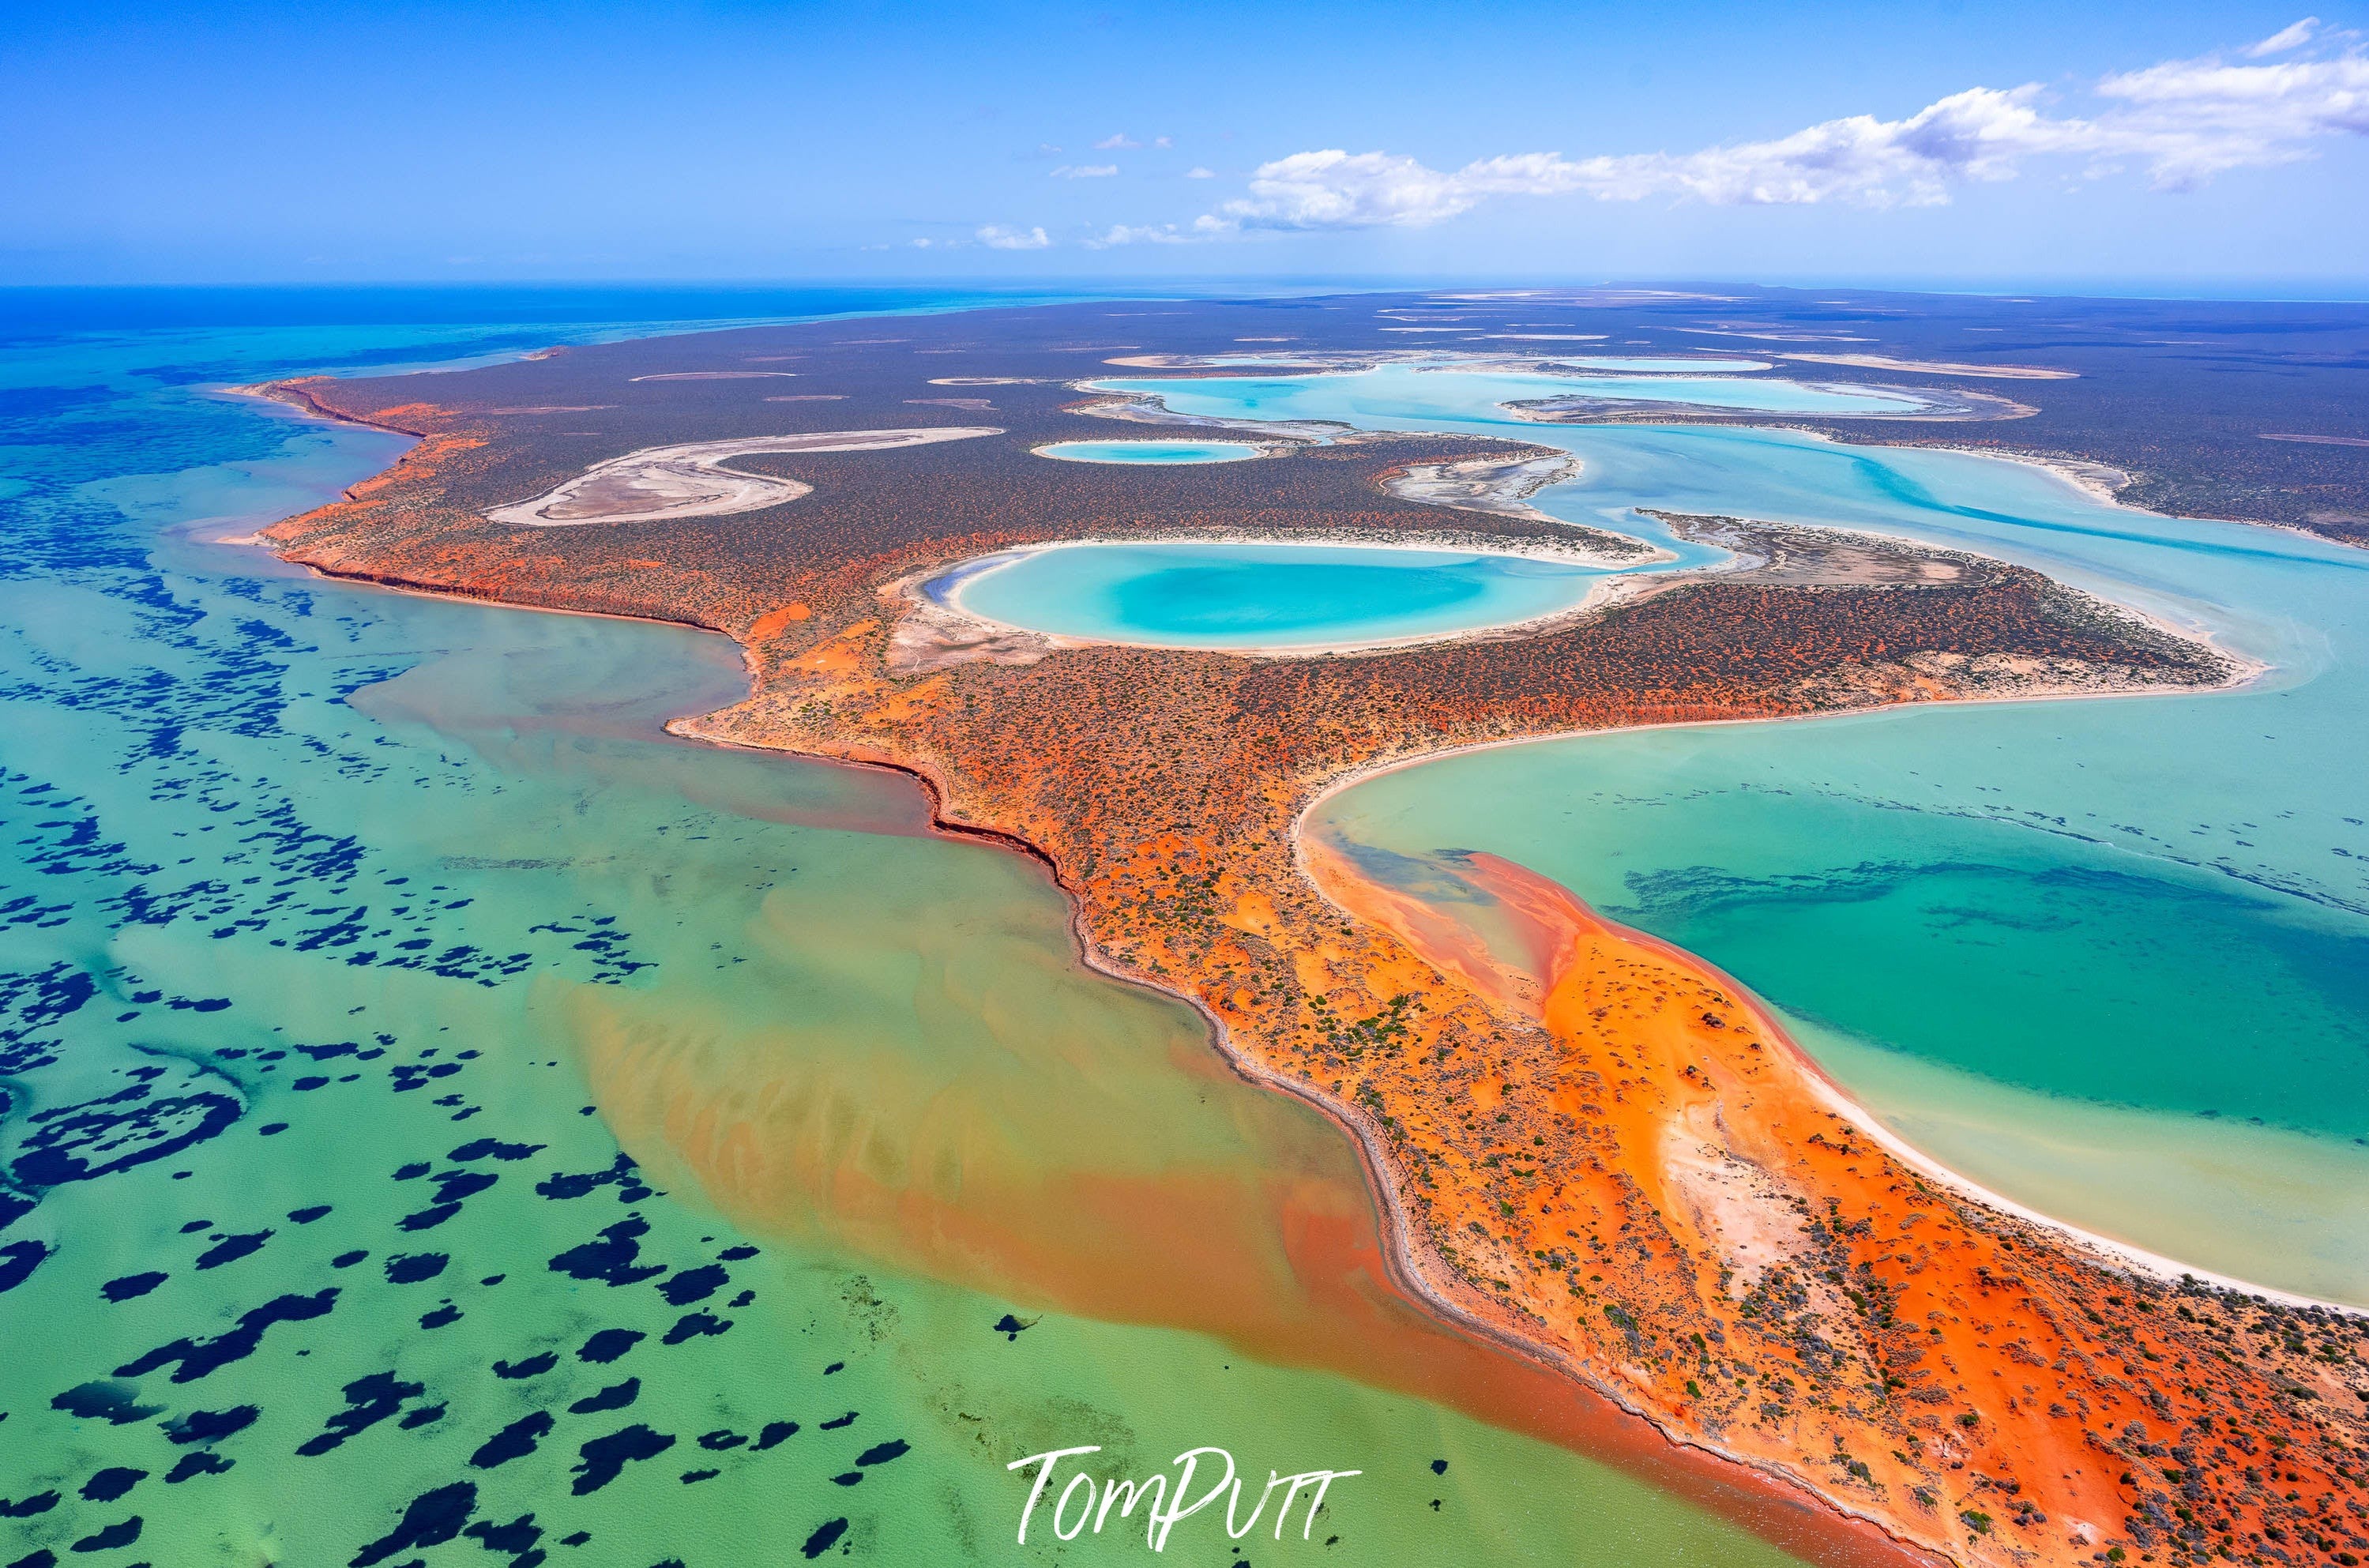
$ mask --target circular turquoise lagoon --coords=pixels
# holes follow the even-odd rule
[[[1257,457],[1263,449],[1255,443],[1219,441],[1166,440],[1116,440],[1059,442],[1035,449],[1037,455],[1068,461],[1113,464],[1183,464],[1233,462]]]
[[[977,562],[944,589],[962,610],[1005,624],[1095,641],[1234,650],[1345,647],[1447,635],[1521,622],[1576,606],[1605,572],[1585,567],[1513,555],[1371,546],[1185,542],[1155,544],[1087,544],[1062,545]]]

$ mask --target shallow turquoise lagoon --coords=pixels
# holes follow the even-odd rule
[[[1156,395],[1175,413],[1197,417],[1338,421],[1368,428],[1407,428],[1401,421],[1453,418],[1465,427],[1485,424],[1536,428],[1495,405],[1564,396],[1670,404],[1751,412],[1882,415],[1912,412],[1923,405],[1912,395],[1868,388],[1817,385],[1780,379],[1709,375],[1585,376],[1462,372],[1390,365],[1356,372],[1247,378],[1135,379],[1097,383],[1104,391]]]
[[[2324,1296],[2369,1302],[2369,555],[2274,530],[2160,518],[2100,504],[2038,468],[1966,454],[1848,446],[1776,429],[1522,426],[1523,438],[1579,455],[1582,475],[1536,498],[1549,513],[1670,543],[1637,506],[1872,529],[2010,558],[2214,635],[2274,672],[2236,693],[1911,709],[1844,719],[1652,731],[1483,751],[1373,780],[1331,801],[1317,826],[1404,853],[1488,849],[1549,874],[1612,914],[1702,954],[1768,998],[1827,1069],[1895,1131],[1938,1160],[2020,1202],[2197,1266]],[[1503,433],[1501,378],[1432,372],[1402,380],[1417,401],[1350,398],[1321,379],[1183,382],[1193,412]]]
[[[954,589],[960,607],[994,621],[1073,637],[1159,646],[1242,649],[1354,645],[1436,635],[1528,620],[1574,606],[1605,574],[1592,568],[1509,555],[1372,547],[1225,543],[1151,544],[1087,544],[1020,554],[986,566]]]
[[[1037,455],[1073,462],[1149,464],[1195,464],[1240,461],[1259,456],[1260,446],[1246,442],[1192,441],[1088,441],[1054,443],[1035,450]]]

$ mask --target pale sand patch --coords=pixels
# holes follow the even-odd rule
[[[630,382],[660,382],[784,378],[795,376],[798,372],[754,371],[695,371],[692,372],[654,373],[628,378]]]
[[[1807,1236],[1791,1205],[1792,1189],[1734,1150],[1722,1111],[1714,1104],[1691,1104],[1664,1126],[1659,1155],[1670,1190],[1686,1205],[1698,1232],[1715,1241],[1726,1267],[1734,1272],[1727,1292],[1738,1299],[1749,1292],[1771,1266],[1786,1265],[1804,1253]]]
[[[1872,342],[1876,339],[1850,334],[1796,331],[1759,331],[1711,327],[1677,327],[1677,331],[1701,335],[1738,338],[1758,340],[1788,342]]]
[[[2135,482],[2135,475],[2113,465],[2091,460],[2064,455],[1936,443],[1901,450],[1947,452],[1997,461],[2016,463],[2045,471],[2098,503],[2150,517],[2164,516],[2119,500],[2120,493]],[[1831,433],[1812,430],[1804,431],[1831,441]]]
[[[741,438],[643,449],[603,463],[532,499],[486,511],[493,522],[539,527],[658,521],[729,514],[777,505],[808,493],[811,486],[798,481],[739,472],[722,466],[728,459],[767,453],[862,452],[1001,434],[1000,429],[975,426],[818,432]]]
[[[1130,368],[1162,370],[1200,368],[1207,364],[1209,357],[1195,354],[1149,353],[1113,358],[1104,361],[1111,365]]]
[[[1873,353],[1777,352],[1774,357],[1784,360],[1908,372],[1919,372],[1997,379],[2029,379],[2035,380],[2078,379],[2077,372],[2046,367],[1977,364],[1962,362],[1917,361]]]
[[[2369,439],[2352,437],[2308,434],[2261,432],[2258,439],[2281,441],[2358,447],[2369,447]]]
[[[1552,517],[1530,505],[1530,498],[1539,489],[1576,477],[1584,466],[1577,457],[1561,453],[1544,457],[1476,458],[1439,464],[1415,464],[1382,476],[1381,488],[1401,498],[1463,509],[1501,514],[1552,524],[1565,532],[1572,545],[1586,553],[1595,564],[1606,567],[1634,566],[1675,558],[1668,551],[1631,537]]]

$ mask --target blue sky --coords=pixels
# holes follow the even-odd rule
[[[1638,5],[524,6],[23,6],[0,17],[0,282],[580,279],[1328,277],[1678,278],[2180,287],[2369,293],[2369,69],[2354,16],[2290,4],[2090,7],[2066,4]]]

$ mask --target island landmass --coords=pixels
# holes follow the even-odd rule
[[[1895,316],[1849,334],[1791,298],[1628,302],[1537,294],[1173,303],[1154,321],[1093,304],[933,316],[754,328],[618,343],[447,375],[281,383],[270,395],[422,439],[402,463],[336,504],[266,531],[274,549],[324,573],[410,589],[707,626],[742,646],[754,687],[747,702],[672,725],[683,736],[895,768],[922,781],[940,826],[1040,856],[1070,898],[1086,962],[1192,1001],[1240,1072],[1322,1107],[1365,1150],[1403,1291],[1475,1336],[1559,1369],[1678,1440],[1779,1478],[1914,1549],[1972,1562],[2318,1562],[2360,1550],[2368,1393],[2356,1315],[2171,1271],[1986,1198],[1882,1138],[1738,985],[1698,958],[1606,920],[1535,872],[1481,853],[1409,861],[1325,836],[1309,812],[1347,781],[1460,748],[1651,724],[1773,719],[1911,703],[2213,689],[2252,672],[2214,647],[2007,562],[1866,534],[1736,518],[1661,514],[1675,535],[1727,548],[1720,567],[1623,577],[1576,612],[1536,624],[1308,658],[1121,646],[964,626],[931,586],[984,555],[1079,539],[1436,543],[1642,564],[1652,547],[1548,518],[1526,501],[1568,458],[1516,441],[1260,426],[1266,459],[1160,469],[1046,462],[1032,448],[1164,415],[1085,385],[1117,357],[1191,370],[1253,343],[1316,369],[1403,348],[1379,335],[1434,311],[1482,347],[1544,322],[1675,348],[1774,332],[1846,338],[1845,363],[1900,372],[1936,349]],[[2062,414],[2055,396],[2119,381],[2063,352],[2028,325],[1997,342],[2021,426],[2046,426],[2056,460],[2120,468],[2135,450],[2106,415]],[[2214,479],[2155,458],[2121,491],[2173,506],[2275,489],[2259,521],[2352,538],[2369,486],[2344,478]],[[687,509],[660,514],[647,478],[591,495],[586,477],[692,447],[732,453],[730,472],[663,475]],[[2342,448],[2248,435],[2250,450],[2311,464],[2359,463]],[[1995,392],[1922,387],[1920,406],[2005,413]],[[792,364],[810,405],[764,398],[758,361]],[[839,451],[818,438],[866,430],[935,437]],[[750,509],[706,506],[707,486],[761,482]],[[1962,337],[1930,375],[1978,375]],[[1914,421],[1848,439],[1916,441]]]

